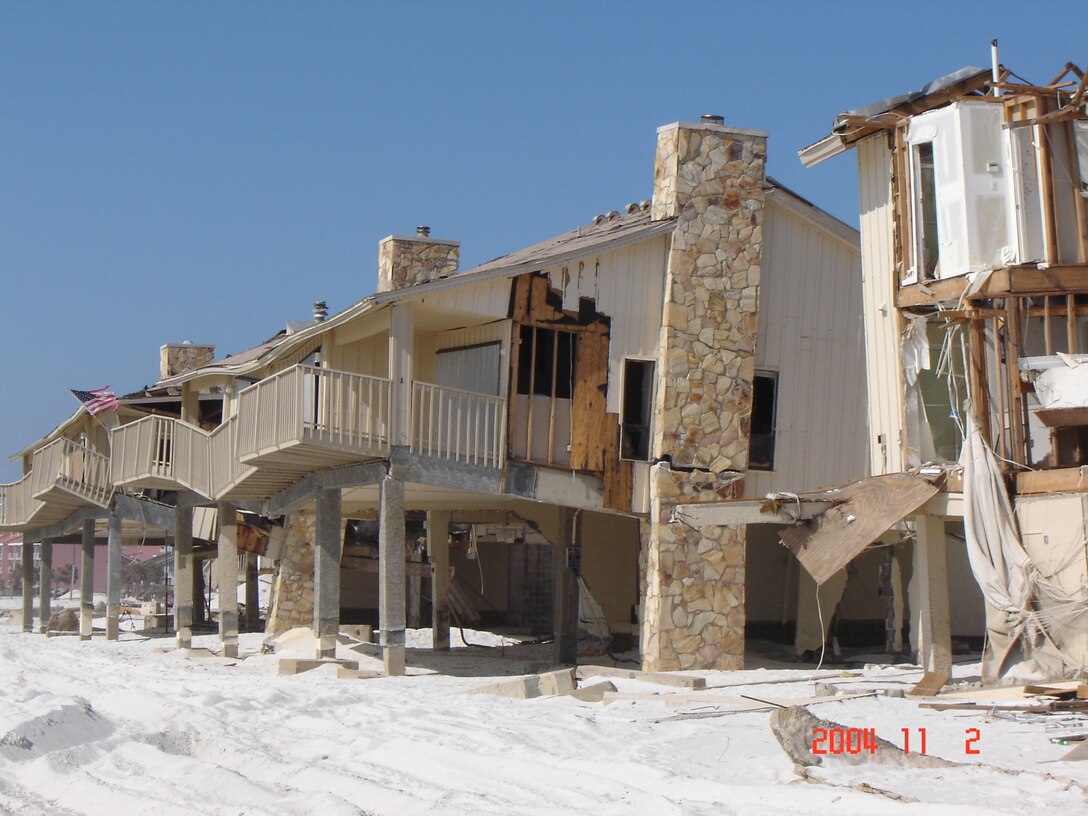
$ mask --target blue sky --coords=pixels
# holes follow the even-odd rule
[[[904,91],[967,64],[989,65],[989,39],[999,37],[1002,61],[1032,82],[1045,82],[1069,60],[1084,66],[1086,26],[1069,3],[869,3],[557,2],[546,3],[6,2],[0,5],[0,293],[0,453],[5,457],[50,431],[77,406],[66,387],[131,390],[155,381],[162,342],[213,342],[221,353],[239,351],[271,335],[290,319],[307,318],[315,298],[338,310],[374,291],[379,238],[429,224],[434,236],[462,241],[462,269],[589,221],[594,215],[650,196],[656,127],[719,112],[729,124],[769,130],[769,173],[851,225],[857,222],[854,162],[848,155],[806,172],[795,151],[825,134],[837,112]],[[19,465],[3,460],[0,482],[19,478]]]

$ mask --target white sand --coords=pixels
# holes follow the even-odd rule
[[[769,729],[767,712],[748,712],[703,719],[680,719],[677,715],[714,710],[705,704],[673,705],[646,699],[590,704],[563,697],[513,700],[462,692],[496,681],[492,676],[445,676],[433,673],[418,655],[408,677],[339,681],[332,666],[297,676],[278,677],[276,656],[259,654],[262,635],[241,636],[242,661],[227,661],[203,651],[178,652],[171,641],[125,634],[120,642],[22,634],[0,621],[0,814],[412,814],[416,813],[575,814],[1025,814],[1085,813],[1088,764],[1057,761],[1069,748],[1050,744],[1044,724],[986,718],[973,713],[926,711],[909,699],[863,698],[812,706],[813,714],[851,726],[876,728],[877,734],[901,745],[903,727],[927,729],[928,752],[966,765],[927,771],[834,763],[810,770],[811,780],[801,780]],[[813,676],[810,669],[705,674],[712,693],[782,699],[813,695],[813,681],[765,682]],[[918,672],[875,667],[856,677],[833,679],[842,688],[907,688]],[[375,646],[344,647],[365,669],[380,666]],[[620,691],[684,694],[678,689],[618,679]],[[459,673],[471,670],[473,649],[461,649],[444,664]],[[980,729],[979,756],[964,756],[964,729]],[[467,631],[469,641],[499,643],[497,636]],[[482,665],[500,674],[513,661],[489,660]],[[200,636],[193,645],[216,650],[215,636]],[[426,643],[425,631],[410,633],[410,643]],[[960,676],[977,672],[977,665],[958,668]]]

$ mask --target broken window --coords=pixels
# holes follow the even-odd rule
[[[520,330],[519,356],[517,374],[517,394],[553,397],[570,400],[573,390],[575,335],[569,332],[523,325]]]
[[[914,180],[914,201],[915,253],[918,260],[919,278],[923,280],[935,279],[938,275],[939,263],[939,245],[934,150],[933,142],[924,142],[913,146]]]
[[[627,359],[624,366],[621,442],[621,458],[644,461],[650,458],[650,430],[655,362]]]
[[[757,372],[753,381],[753,396],[749,450],[749,468],[757,470],[773,470],[776,426],[777,390],[777,374],[773,372]]]

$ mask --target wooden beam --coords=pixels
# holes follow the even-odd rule
[[[896,305],[900,308],[908,308],[913,306],[930,305],[945,301],[958,301],[962,296],[968,285],[966,277],[961,276],[942,280],[908,285],[900,287],[896,294]]]
[[[1021,495],[1027,495],[1066,492],[1088,492],[1088,468],[1078,467],[1031,471],[1020,472],[1016,476],[1016,494]]]

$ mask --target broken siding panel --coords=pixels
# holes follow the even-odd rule
[[[865,445],[865,378],[861,315],[859,254],[820,226],[770,198],[765,221],[757,353],[757,368],[778,372],[778,386],[775,471],[749,471],[745,488],[749,496],[760,496],[772,491],[806,489],[857,478],[867,473]]]
[[[428,294],[423,294],[418,302],[445,310],[465,312],[475,315],[482,319],[499,319],[506,318],[509,306],[510,286],[508,278],[490,281],[486,281],[479,284],[458,286]]]
[[[607,411],[619,414],[621,409],[623,361],[625,357],[656,359],[660,335],[668,238],[659,236],[587,259],[547,270],[551,286],[562,293],[564,310],[577,312],[581,297],[595,299],[597,311],[611,317],[608,369]]]

